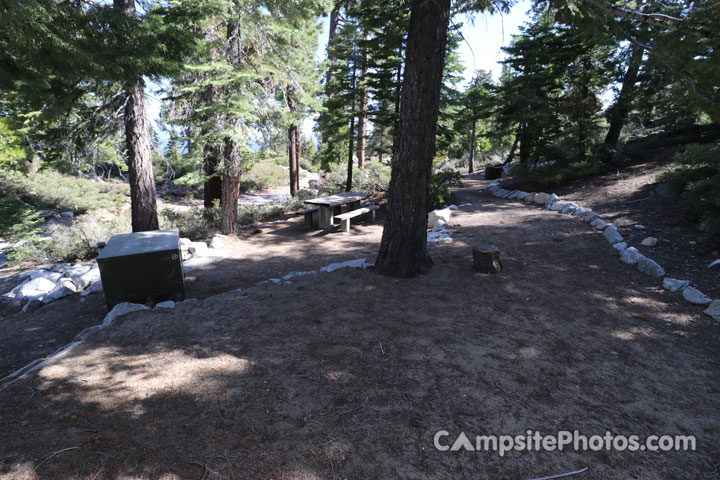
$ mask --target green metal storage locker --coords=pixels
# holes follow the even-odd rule
[[[185,294],[182,258],[179,242],[179,233],[177,229],[171,229],[114,235],[100,253],[97,260],[101,276],[106,301],[109,309],[121,302],[145,303],[150,300],[159,301],[171,299],[177,301],[184,300]]]

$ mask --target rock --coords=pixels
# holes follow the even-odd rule
[[[436,232],[443,231],[445,226],[447,223],[444,221],[439,219],[434,225],[432,230]]]
[[[71,218],[74,216],[74,212],[70,211],[64,211],[66,212],[61,212],[60,216],[67,218]]]
[[[169,301],[164,301],[157,304],[156,304],[154,308],[155,310],[160,309],[171,309],[175,307],[175,302],[171,300],[167,300]]]
[[[609,226],[604,230],[603,234],[610,244],[614,244],[622,242],[623,238],[621,234],[617,230],[616,226]]]
[[[560,211],[561,214],[574,214],[574,213],[578,208],[577,204],[570,202],[567,206]]]
[[[46,295],[41,300],[43,304],[47,304],[59,299],[67,296],[77,292],[76,291],[75,284],[69,279],[63,277],[58,283],[54,289]]]
[[[552,211],[556,211],[559,212],[569,205],[569,202],[558,200],[554,202],[549,204],[546,208]]]
[[[101,279],[99,267],[95,265],[83,273],[80,269],[77,273],[66,272],[66,277],[70,273],[70,278],[75,285],[78,290],[82,290],[93,283]]]
[[[577,216],[587,215],[592,213],[592,210],[588,208],[582,207],[578,207],[573,214]]]
[[[536,194],[533,200],[535,204],[544,205],[547,201],[549,197],[550,196],[546,193],[542,192]]]
[[[680,280],[667,277],[663,279],[663,287],[668,290],[672,292],[677,292],[675,291],[681,290],[689,286],[690,282],[689,280]]]
[[[495,245],[477,245],[472,247],[473,263],[473,268],[480,273],[493,274],[501,271],[502,267],[500,258],[501,252]]]
[[[365,257],[360,259],[347,261],[345,262],[334,263],[324,267],[319,270],[322,272],[331,272],[343,268],[363,268],[366,263],[367,263]]]
[[[639,230],[646,230],[646,228],[645,226],[640,224],[637,224],[633,226],[634,229]]]
[[[58,281],[63,275],[62,273],[45,270],[37,270],[30,273],[30,279],[33,280],[40,278],[44,278],[54,283]]]
[[[552,205],[558,201],[559,201],[559,197],[555,194],[554,193],[549,195],[545,202],[545,208],[549,209]]]
[[[204,242],[191,242],[190,246],[189,244],[188,250],[191,254],[196,255],[200,255],[208,250],[208,245]]]
[[[183,262],[191,258],[193,256],[186,250],[182,250],[181,254]]]
[[[599,217],[598,217],[590,223],[590,225],[598,230],[603,230],[609,226],[610,224],[607,223]]]
[[[710,316],[715,320],[719,322],[720,322],[720,300],[713,300],[710,304],[708,308],[704,311],[704,313]]]
[[[227,237],[225,235],[217,234],[215,235],[214,235],[209,245],[209,248],[213,249],[222,248],[225,246]]]
[[[300,277],[308,275],[313,275],[318,273],[317,271],[313,270],[309,271],[297,271],[291,272],[282,277],[282,281],[283,280],[287,281],[293,278]]]
[[[590,212],[583,220],[583,221],[589,224],[592,224],[592,222],[601,217],[595,213],[594,212]]]
[[[516,199],[522,192],[518,190],[515,190],[511,192],[506,198],[511,199]]]
[[[712,304],[713,300],[702,292],[692,287],[686,287],[683,291],[683,297],[689,302],[698,305],[707,305]]]
[[[674,198],[678,196],[678,192],[667,184],[660,184],[655,188],[655,192],[660,196],[664,198]]]
[[[620,258],[622,262],[632,265],[637,263],[641,258],[646,258],[634,247],[630,247],[622,251]]]
[[[640,272],[646,275],[657,277],[665,276],[665,272],[663,268],[653,260],[645,257],[642,258],[638,259],[637,263],[637,267]]]
[[[31,313],[36,311],[39,309],[44,305],[43,302],[38,299],[33,299],[28,302],[24,306],[21,311],[24,313]]]
[[[441,209],[431,211],[428,215],[428,225],[434,225],[438,220],[442,220],[447,223],[449,222],[452,215],[452,210],[447,208]]]
[[[180,238],[179,241],[181,248],[183,248],[187,249],[190,245],[193,242],[188,238]]]
[[[50,270],[54,272],[64,273],[67,269],[73,266],[73,264],[67,263],[61,263],[52,267]]]
[[[522,191],[519,191],[519,193],[517,197],[517,199],[521,201],[525,201],[530,194],[530,193]]]
[[[143,310],[151,310],[148,306],[144,305],[125,302],[118,304],[114,306],[110,312],[105,316],[103,320],[102,327],[106,327],[112,324],[115,319],[122,316],[126,315],[132,312]]]
[[[38,300],[55,288],[55,283],[47,278],[40,277],[35,279],[27,280],[16,287],[10,292],[7,295],[13,298],[21,298],[31,300],[35,299]]]
[[[620,242],[612,245],[613,247],[614,248],[619,251],[622,251],[628,248],[628,244],[625,242]]]
[[[654,246],[658,243],[658,239],[654,237],[646,237],[641,243],[641,245],[650,247]]]
[[[101,279],[93,282],[88,290],[93,293],[97,292],[101,292],[103,291],[103,287]]]
[[[202,255],[198,255],[194,256],[183,263],[184,273],[188,273],[195,268],[210,265],[221,261],[229,256],[229,251],[221,249],[211,249],[213,250],[208,250]]]
[[[720,259],[717,259],[710,263],[707,268],[712,268],[718,266],[720,266]]]
[[[448,208],[452,210],[457,210],[460,208],[457,205],[453,204],[447,207]]]
[[[1,268],[7,265],[7,261],[6,254],[5,252],[0,252],[0,268]]]
[[[427,234],[427,243],[437,243],[441,241],[443,239],[449,239],[450,235],[447,233],[442,231],[438,232],[432,231]]]
[[[533,192],[531,193],[529,193],[528,196],[523,199],[526,203],[534,203],[535,198],[537,194],[538,193]]]

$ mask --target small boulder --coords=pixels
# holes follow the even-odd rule
[[[545,207],[549,209],[552,205],[558,201],[559,201],[559,197],[555,194],[553,193],[548,196],[545,202]]]
[[[199,255],[207,251],[208,249],[208,245],[204,242],[192,242],[189,246],[188,250],[191,254],[195,255]]]
[[[167,300],[169,301],[164,301],[157,304],[156,304],[154,308],[155,310],[160,309],[171,309],[175,307],[175,302],[171,300]]]
[[[720,300],[713,300],[708,307],[704,312],[706,314],[712,317],[716,321],[720,322]]]
[[[720,266],[720,259],[717,259],[709,264],[707,268],[711,268]]]
[[[562,214],[574,214],[574,213],[578,208],[577,204],[573,203],[574,202],[569,202],[569,204],[559,212]]]
[[[588,208],[583,207],[579,207],[572,213],[576,216],[579,216],[591,214],[592,212],[592,210]]]
[[[645,257],[638,259],[637,266],[638,270],[642,273],[649,276],[660,277],[665,275],[665,272],[663,268],[653,260]]]
[[[179,244],[181,248],[187,249],[190,245],[193,242],[188,238],[180,238],[179,240]]]
[[[118,304],[114,306],[112,310],[104,317],[102,325],[104,327],[111,325],[113,321],[117,318],[139,310],[150,310],[150,308],[146,305],[124,302]]]
[[[589,224],[591,224],[600,217],[599,216],[597,213],[591,212],[583,219],[583,221]]]
[[[640,224],[637,224],[633,226],[634,229],[639,230],[646,230],[646,228],[645,226]]]
[[[58,283],[54,289],[46,295],[41,300],[43,304],[47,304],[72,294],[76,292],[75,285],[70,279],[62,278]]]
[[[614,244],[622,242],[623,238],[621,234],[618,232],[616,227],[611,225],[604,230],[603,235],[605,236],[609,243]]]
[[[622,251],[620,258],[622,262],[632,265],[637,263],[641,258],[646,258],[634,247],[630,247]]]
[[[71,218],[74,216],[74,212],[70,211],[64,211],[66,212],[61,212],[60,216],[67,218]]]
[[[712,299],[702,292],[692,287],[686,287],[683,291],[683,297],[689,302],[698,305],[710,305],[713,301]]]
[[[70,274],[70,278],[75,285],[78,290],[82,290],[93,283],[101,278],[99,267],[95,265],[83,273],[80,269],[77,273],[67,272],[66,275]]]
[[[209,245],[209,248],[213,249],[222,248],[226,245],[226,235],[217,234],[215,235],[214,235]]]
[[[542,192],[536,194],[533,200],[535,204],[544,205],[545,205],[549,197],[550,196],[546,193]]]
[[[429,212],[428,217],[428,225],[434,225],[438,220],[442,220],[447,223],[449,222],[453,211],[446,207],[445,209],[440,209]]]
[[[680,280],[672,278],[667,277],[663,279],[663,287],[668,290],[672,292],[676,292],[677,291],[682,290],[689,286],[690,282],[689,280]]]
[[[654,246],[658,243],[658,239],[654,237],[650,236],[651,237],[646,237],[641,243],[641,245],[650,247]]]
[[[571,204],[569,202],[557,200],[549,205],[547,208],[552,211],[560,212],[561,211]]]
[[[612,245],[614,249],[619,250],[617,251],[622,251],[628,248],[628,244],[627,243],[623,241],[623,242],[616,243]]]
[[[522,191],[519,191],[517,198],[517,199],[521,201],[525,201],[530,194],[530,193]]]
[[[535,198],[537,194],[538,193],[533,192],[531,193],[529,193],[527,197],[524,197],[523,201],[527,203],[534,203]]]
[[[33,299],[29,301],[28,301],[22,309],[21,311],[24,313],[31,313],[36,311],[42,307],[44,305],[43,302],[38,299]]]
[[[603,230],[609,226],[610,225],[599,217],[598,217],[590,223],[591,226],[598,230]]]
[[[444,231],[444,228],[447,223],[446,222],[442,220],[438,220],[434,225],[433,227],[433,231],[435,232]]]

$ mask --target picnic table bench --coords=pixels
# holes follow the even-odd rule
[[[371,195],[364,192],[344,192],[338,194],[306,200],[305,203],[313,206],[319,208],[319,227],[326,230],[333,228],[334,216],[342,214],[342,206],[347,205],[347,212],[350,213],[360,208],[360,202]],[[357,214],[347,218],[348,219],[363,213],[357,213]],[[306,225],[307,223],[307,215],[306,217]]]

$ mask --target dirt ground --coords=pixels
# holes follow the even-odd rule
[[[260,280],[292,271],[316,269],[331,262],[366,257],[372,262],[380,239],[381,223],[360,225],[349,234],[302,231],[298,220],[261,227],[263,234],[242,233],[234,257],[197,275],[227,279],[228,290],[242,286],[242,291],[184,303],[169,311],[132,313],[58,360],[0,392],[0,478],[125,479],[188,479],[535,478],[588,468],[578,479],[667,479],[718,478],[720,419],[718,415],[720,325],[652,280],[618,261],[605,238],[576,219],[475,192],[484,182],[469,180],[459,199],[473,203],[453,216],[453,244],[430,246],[435,266],[428,275],[408,280],[387,279],[368,270],[349,269],[298,278],[287,284],[252,286]],[[577,429],[583,434],[696,435],[696,452],[511,452],[502,457],[493,452],[439,452],[432,446],[438,429],[456,435],[521,434],[533,429],[545,434]],[[476,274],[471,268],[471,244],[492,242],[503,250],[503,271],[496,275]]]

